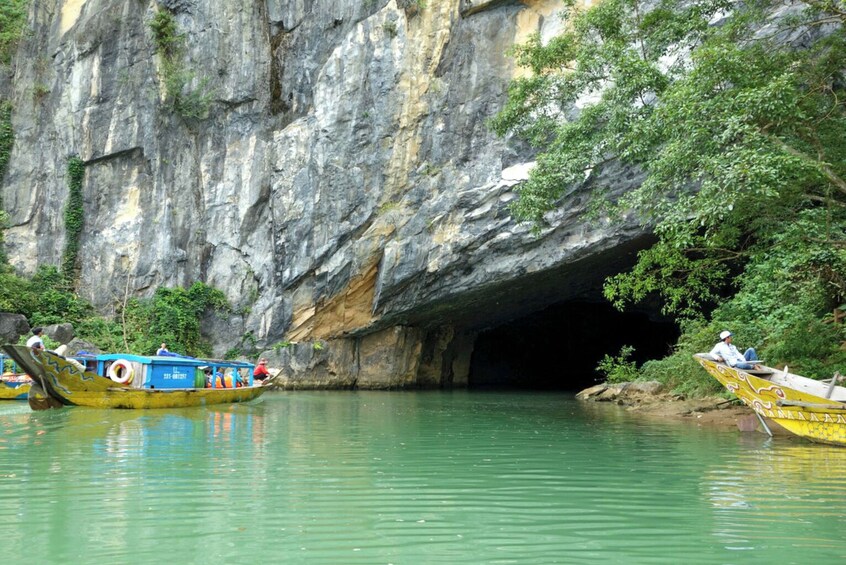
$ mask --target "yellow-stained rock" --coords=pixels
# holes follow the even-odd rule
[[[60,33],[64,34],[76,23],[87,0],[65,0],[62,5],[61,10]]]
[[[375,286],[378,273],[378,260],[374,260],[362,274],[352,278],[346,290],[318,304],[303,303],[293,313],[291,329],[286,335],[289,341],[298,341],[312,339],[330,339],[351,330],[369,325],[372,320],[371,312],[375,293]]]
[[[403,388],[416,384],[417,373],[422,345],[420,332],[414,328],[397,326],[365,336],[359,341],[359,371],[357,387],[366,389]]]

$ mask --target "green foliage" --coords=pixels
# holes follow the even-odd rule
[[[14,133],[11,120],[12,114],[12,105],[8,102],[0,102],[0,185],[5,176],[14,143]],[[4,232],[6,228],[8,219],[8,215],[3,209],[2,191],[0,194],[0,268],[8,263],[8,259],[4,247]]]
[[[68,161],[67,167],[69,191],[64,213],[66,237],[62,263],[62,273],[71,285],[78,277],[78,255],[84,220],[84,206],[82,188],[85,171],[84,162],[77,156],[73,156]]]
[[[33,302],[28,295],[30,286],[29,280],[16,276],[8,266],[4,265],[0,265],[0,311],[16,313],[24,313],[29,310],[28,305]]]
[[[3,0],[0,4],[0,64],[9,64],[16,49],[20,38],[26,28],[26,19],[29,6],[31,0]]]
[[[227,311],[229,306],[222,292],[197,281],[189,289],[160,287],[150,300],[130,300],[124,312],[126,338],[131,350],[147,353],[155,351],[161,342],[167,343],[171,351],[197,356],[207,356],[212,354],[208,344],[203,341],[200,332],[200,318],[207,309]]]
[[[168,59],[179,55],[184,37],[178,30],[178,25],[174,17],[173,13],[166,9],[160,8],[149,23],[149,26],[153,33],[156,47],[159,54]]]
[[[97,316],[92,306],[69,290],[65,277],[54,267],[41,267],[30,280],[7,272],[0,272],[0,311],[24,314],[32,326],[69,322],[74,325],[77,336],[96,345],[103,350],[143,354],[152,354],[161,342],[166,342],[172,351],[195,356],[209,356],[210,348],[200,335],[200,318],[207,310],[228,311],[229,306],[222,292],[197,281],[189,288],[159,288],[151,299],[131,299],[113,321]]]
[[[4,210],[0,209],[0,277],[8,267],[8,258],[4,246],[4,231],[8,224],[8,214]],[[0,206],[3,204],[0,201]]]
[[[691,397],[708,396],[712,395],[723,394],[725,390],[720,383],[713,378],[693,359],[692,355],[686,352],[677,352],[661,360],[652,360],[645,363],[641,369],[640,376],[646,380],[662,382],[666,388],[676,394]]]
[[[77,336],[84,340],[94,344],[103,351],[112,352],[126,352],[142,354],[148,354],[152,352],[148,351],[144,351],[133,349],[126,344],[133,341],[124,339],[124,335],[123,328],[119,320],[112,320],[93,315],[74,324],[75,332]]]
[[[637,379],[639,374],[635,361],[629,359],[635,350],[634,347],[626,345],[622,347],[618,355],[616,356],[605,355],[598,365],[596,370],[605,376],[605,380],[609,383],[620,383],[633,381]]]
[[[539,150],[537,165],[520,189],[514,215],[542,229],[545,215],[566,192],[590,179],[593,193],[614,195],[613,186],[602,186],[600,173],[611,159],[620,159],[645,173],[640,187],[591,209],[617,218],[632,213],[658,236],[656,244],[640,253],[635,267],[606,280],[605,295],[618,308],[656,295],[662,298],[665,312],[696,321],[717,303],[713,319],[730,322],[734,332],[744,320],[754,320],[757,326],[750,336],[771,362],[790,359],[812,375],[838,361],[843,332],[831,326],[822,327],[821,318],[846,299],[846,274],[843,252],[846,245],[846,85],[843,62],[846,58],[846,12],[841,1],[812,0],[773,17],[782,3],[772,0],[737,3],[724,0],[670,1],[604,0],[582,11],[571,1],[567,31],[544,44],[538,35],[513,51],[518,63],[533,73],[510,84],[508,105],[490,122],[496,133],[521,135]],[[671,358],[673,372],[695,366]],[[679,346],[679,360],[696,352]],[[786,38],[803,36],[802,45],[788,44]],[[719,329],[709,328],[709,350]]]
[[[255,336],[252,331],[249,331],[243,335],[241,340],[242,348],[246,348],[250,350],[256,350],[257,341]]]
[[[0,105],[0,181],[5,175],[14,142],[14,133],[12,125],[12,112],[13,108],[11,103],[3,101]]]
[[[223,356],[223,359],[227,360],[239,358],[243,356],[243,352],[241,348],[237,347],[233,347],[226,351]]]
[[[640,372],[641,378],[661,382],[670,390],[683,395],[694,396],[716,394],[723,390],[722,385],[705,372],[693,358],[694,353],[709,352],[716,342],[719,332],[727,328],[732,328],[738,343],[757,343],[747,328],[738,323],[715,321],[707,324],[703,319],[683,321],[681,335],[672,354],[662,359],[649,361],[642,366]]]
[[[42,83],[38,83],[33,86],[33,97],[36,102],[40,101],[49,94],[50,90],[49,86]]]
[[[195,119],[202,119],[207,118],[214,94],[211,90],[207,90],[208,80],[207,78],[202,79],[196,89],[187,88],[193,80],[194,77],[193,72],[185,75],[180,74],[181,86],[175,87],[171,92],[175,93],[173,99],[174,109],[181,115],[186,118]]]
[[[63,322],[77,323],[94,314],[90,305],[80,299],[70,290],[64,277],[54,266],[41,266],[31,279],[22,278],[12,273],[10,268],[0,272],[0,311],[24,314],[32,326],[45,325]]]
[[[738,292],[713,312],[713,319],[732,323],[736,320],[747,320],[748,336],[766,361],[787,363],[802,375],[829,378],[834,368],[846,365],[846,355],[840,344],[846,340],[846,326],[830,323],[823,315],[846,302],[846,248],[832,245],[831,241],[846,239],[846,213],[835,213],[819,208],[803,211],[770,238],[768,252],[753,258],[738,279]]]
[[[389,20],[385,22],[382,26],[383,29],[388,36],[392,38],[396,37],[398,32],[397,27],[395,22]]]
[[[208,87],[209,80],[205,78],[200,80],[196,88],[191,87],[197,75],[185,64],[184,45],[186,36],[179,32],[178,24],[172,12],[160,6],[156,14],[148,24],[152,32],[157,51],[161,59],[162,75],[167,98],[174,110],[183,117],[191,119],[203,119],[207,117],[214,94]]]
[[[817,207],[842,208],[846,203],[846,156],[842,69],[846,48],[842,27],[815,41],[807,50],[779,44],[774,34],[756,34],[771,2],[761,1],[742,6],[720,0],[701,0],[683,3],[665,0],[653,5],[632,0],[605,0],[589,10],[572,13],[571,29],[544,45],[537,35],[515,51],[519,63],[532,69],[533,76],[515,81],[510,88],[508,105],[491,123],[497,133],[517,133],[541,149],[536,167],[522,188],[514,211],[518,218],[541,224],[546,213],[569,188],[595,176],[613,156],[641,167],[647,173],[642,185],[615,202],[620,213],[633,210],[646,226],[654,227],[660,243],[642,254],[637,268],[608,282],[609,298],[619,306],[657,292],[665,298],[667,311],[691,316],[714,298],[733,271],[751,256],[762,253],[761,236],[779,229],[784,219],[803,209]],[[814,27],[820,18],[843,20],[843,13],[820,11],[828,5],[821,2],[796,19],[776,21],[782,25]],[[708,23],[732,4],[735,12],[717,27]],[[583,105],[577,117],[567,120],[576,101]]]

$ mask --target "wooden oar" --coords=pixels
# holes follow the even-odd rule
[[[764,419],[757,411],[753,411],[758,420],[769,437],[773,437],[773,434],[771,430],[766,423]]]

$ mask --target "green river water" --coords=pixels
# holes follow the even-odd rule
[[[0,557],[3,563],[167,563],[503,564],[508,563],[843,563],[846,557],[846,450],[789,439],[701,428],[691,424],[641,419],[613,405],[578,402],[565,393],[460,392],[270,392],[252,404],[162,411],[112,411],[72,408],[34,414],[23,401],[0,403]]]

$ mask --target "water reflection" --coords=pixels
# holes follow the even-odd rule
[[[563,395],[449,392],[413,393],[268,393],[257,403],[163,411],[105,411],[81,408],[35,413],[0,407],[0,515],[16,517],[6,526],[8,554],[18,563],[204,561],[238,563],[262,561],[312,563],[582,563],[586,562],[675,563],[687,555],[699,563],[831,561],[842,554],[845,451],[816,445],[765,441],[762,436],[710,431],[676,424],[639,420],[617,407],[578,403]]]

